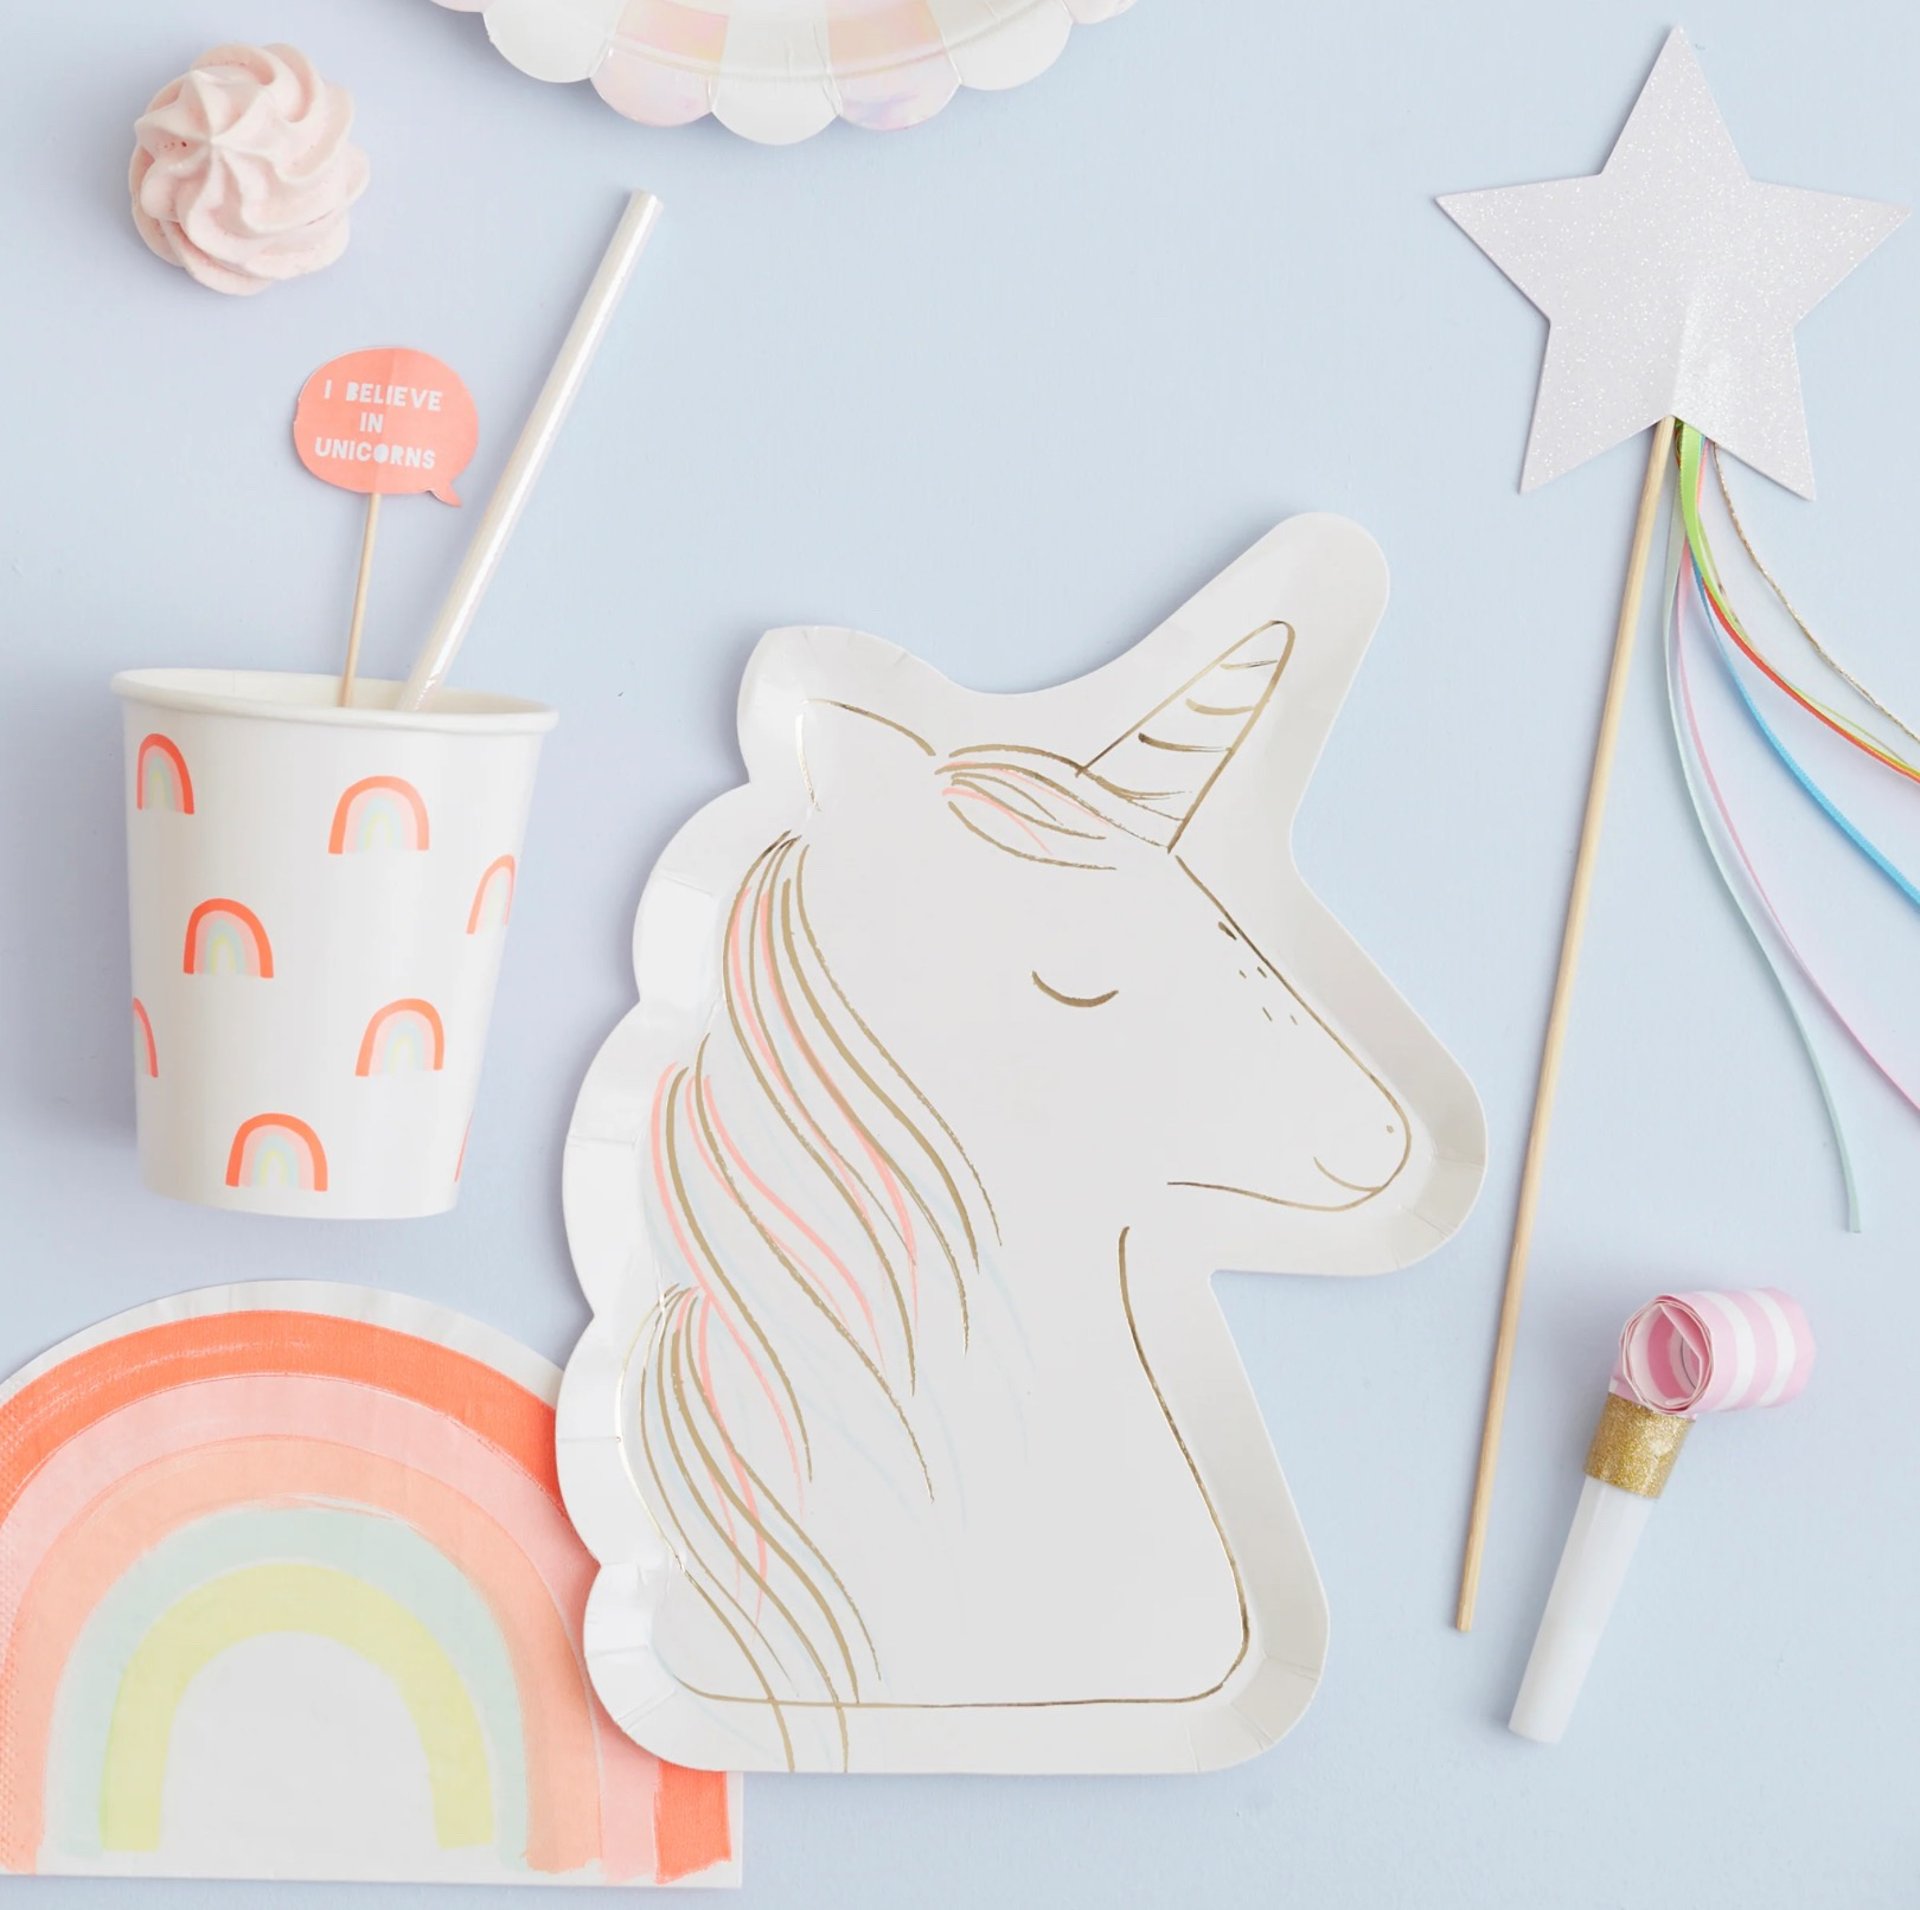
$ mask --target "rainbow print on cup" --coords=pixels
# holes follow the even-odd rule
[[[246,905],[220,897],[199,903],[188,916],[183,964],[184,973],[205,975],[233,973],[260,979],[272,979],[273,971],[271,944],[259,919]]]
[[[510,919],[517,870],[516,857],[506,853],[490,864],[476,889],[468,915],[467,932],[471,935],[490,929],[504,929]]]
[[[235,1135],[229,1154],[226,1181],[231,1188],[285,1188],[320,1194],[328,1191],[328,1173],[324,1149],[312,1128],[298,1118],[283,1114],[262,1114],[245,1121]]]
[[[362,853],[383,848],[424,851],[430,847],[430,826],[426,805],[417,788],[405,778],[389,774],[365,777],[345,790],[336,806],[329,841],[330,854]]]
[[[137,750],[135,773],[135,807],[191,814],[194,808],[191,777],[181,752],[168,736],[155,732],[143,738]]]
[[[406,999],[387,1004],[370,1020],[359,1051],[355,1072],[362,1076],[423,1069],[438,1071],[444,1066],[445,1038],[443,1021],[431,1003],[421,999]]]
[[[443,693],[429,713],[397,710],[398,684],[361,680],[350,708],[336,706],[337,678],[261,672],[161,670],[124,673],[113,684],[124,705],[136,1098],[142,1178],[155,1191],[201,1203],[290,1216],[396,1218],[445,1211],[455,1199],[540,745],[556,717],[541,705],[474,693]]]

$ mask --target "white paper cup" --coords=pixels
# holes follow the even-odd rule
[[[399,684],[361,679],[352,708],[338,708],[336,677],[216,670],[141,670],[112,679],[124,708],[135,1065],[140,1165],[147,1187],[175,1198],[264,1214],[391,1219],[442,1212],[454,1204],[541,740],[557,716],[538,703],[449,691],[426,713],[395,710]]]

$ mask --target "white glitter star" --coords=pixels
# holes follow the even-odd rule
[[[1531,490],[1672,414],[1693,425],[1751,467],[1810,498],[1812,472],[1793,331],[1798,321],[1906,218],[1906,207],[1753,181],[1742,163],[1685,35],[1672,31],[1602,172],[1595,176],[1449,195],[1437,202],[1551,321],[1521,486]]]

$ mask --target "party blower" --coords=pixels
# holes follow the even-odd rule
[[[1557,1743],[1565,1731],[1653,1504],[1660,1497],[1693,1420],[1703,1414],[1782,1404],[1803,1390],[1814,1359],[1814,1340],[1801,1307],[1777,1288],[1661,1295],[1634,1315],[1623,1329],[1616,1368],[1587,1456],[1582,1493],[1510,1720],[1513,1732],[1540,1743]]]

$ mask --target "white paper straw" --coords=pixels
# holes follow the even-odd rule
[[[646,191],[633,192],[553,366],[494,489],[443,604],[402,691],[399,708],[420,709],[442,684],[466,635],[506,545],[577,394],[661,210],[659,201]]]

